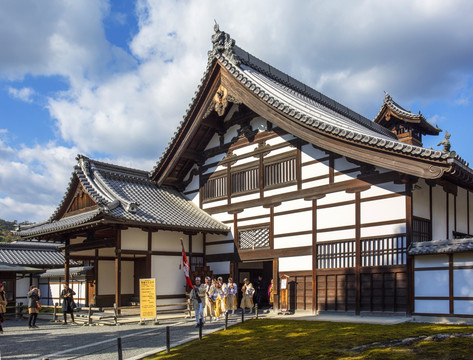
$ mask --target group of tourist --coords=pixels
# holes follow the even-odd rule
[[[228,313],[234,314],[237,307],[237,301],[238,287],[229,276],[227,283],[224,282],[222,276],[216,279],[212,279],[207,276],[202,285],[200,276],[195,278],[195,284],[190,294],[190,298],[193,302],[196,322],[196,327],[198,327],[200,322],[204,323],[206,318],[216,321],[222,316],[224,316]],[[240,307],[242,311],[252,313],[254,306],[253,298],[256,292],[256,299],[259,308],[261,308],[264,292],[263,287],[262,278],[258,277],[257,283],[259,287],[258,292],[246,277],[241,288],[241,300]],[[271,279],[271,284],[268,290],[268,297],[271,307],[274,297],[274,292]]]

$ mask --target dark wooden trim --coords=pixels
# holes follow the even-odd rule
[[[215,262],[229,261],[232,262],[237,261],[237,255],[234,253],[226,253],[224,254],[210,254],[206,255],[206,263]]]
[[[429,205],[430,223],[430,233],[433,238],[433,224],[432,226],[433,220],[433,188],[431,183],[429,183]]]
[[[328,179],[330,175],[326,174],[325,175],[321,175],[309,178],[303,179],[301,181],[302,183],[306,183],[310,182],[324,179]]]
[[[93,260],[97,259],[99,261],[115,261],[116,257],[112,256],[100,256],[96,258],[94,255],[86,256],[80,255],[82,256],[72,256],[71,255],[70,260]]]
[[[239,250],[238,253],[239,256],[242,261],[253,260],[271,260],[282,257],[312,255],[312,246],[304,246],[302,247],[287,248],[277,249],[271,249],[245,250]]]
[[[454,313],[454,282],[453,263],[453,254],[449,254],[449,312],[452,316]]]
[[[327,228],[320,228],[317,230],[319,234],[320,233],[328,232],[345,230],[356,229],[356,224],[352,225],[348,225],[335,227]]]
[[[314,315],[317,311],[317,260],[318,254],[317,249],[318,251],[317,244],[317,199],[313,199],[312,202],[312,275],[312,312]]]
[[[318,209],[323,209],[336,207],[341,206],[343,206],[355,204],[355,200],[346,200],[348,201],[344,201],[333,203],[321,205],[318,206]]]
[[[300,271],[283,271],[282,273],[285,275],[287,275],[292,278],[299,277],[312,276],[312,271],[310,270],[304,270]]]
[[[278,259],[273,259],[273,285],[274,289],[275,297],[273,305],[274,310],[275,309],[279,309],[279,299],[277,295],[278,294],[279,280],[279,276],[278,265],[279,267]]]
[[[269,243],[270,249],[274,249],[274,237],[275,239],[274,230],[274,207],[271,207],[270,210],[270,214],[269,233]]]
[[[116,248],[115,271],[115,302],[118,308],[119,307],[121,306],[121,230],[117,230],[116,233]]]
[[[414,301],[413,297],[415,289],[414,283],[413,258],[407,254],[406,262],[407,272],[407,302],[406,313],[409,317],[414,310]],[[412,230],[413,214],[412,191],[412,184],[409,182],[405,184],[406,200],[406,244],[408,249],[412,241]]]
[[[376,226],[390,225],[395,224],[405,223],[406,221],[406,219],[394,219],[392,220],[388,220],[377,222],[367,223],[361,224],[361,228],[371,227]]]
[[[236,249],[240,248],[239,247],[239,237],[238,220],[237,213],[232,214],[234,215],[234,244]]]
[[[449,193],[447,192],[445,192],[446,198],[446,239],[447,239],[451,238],[449,236],[450,229],[449,228]]]
[[[148,253],[146,256],[146,276],[149,278],[153,277],[152,276],[152,254],[151,256],[152,248],[152,232],[150,231],[148,231],[147,236],[148,234],[147,241],[147,247]]]
[[[166,295],[156,295],[156,299],[159,300],[171,299],[180,298],[185,298],[187,297],[186,294],[168,294]],[[159,308],[158,311],[157,309],[158,313],[159,313]]]
[[[208,246],[224,244],[228,244],[229,243],[234,244],[234,241],[230,239],[231,240],[224,240],[211,242],[207,242],[206,245]]]
[[[299,208],[291,210],[276,212],[275,211],[274,216],[280,216],[285,215],[298,213],[303,212],[307,212],[312,210],[312,207],[302,207],[304,208]]]
[[[329,184],[333,184],[334,182],[334,159],[333,154],[330,154],[329,159]]]
[[[96,300],[99,295],[98,286],[98,282],[99,262],[99,250],[97,249],[95,249],[95,253],[93,261],[94,261],[94,288],[95,286],[94,293],[94,302],[92,303],[96,304]]]
[[[358,315],[360,314],[361,306],[361,276],[360,272],[361,264],[361,239],[360,241],[361,233],[361,204],[360,199],[361,197],[359,192],[356,192],[355,195],[355,289],[356,293],[355,298],[355,314]]]
[[[71,239],[67,238],[65,240],[65,260],[64,264],[65,272],[65,283],[68,284],[69,284],[70,278],[70,249],[69,251],[70,245],[70,240]]]
[[[455,193],[454,198],[454,210],[453,208],[454,212],[454,230],[456,233],[457,229],[457,196]]]
[[[201,234],[203,235],[203,255],[202,253],[203,260],[203,264],[205,265],[207,260],[206,259],[207,254],[206,253],[206,248],[207,244],[206,233]]]
[[[449,296],[431,296],[433,297],[425,296],[417,296],[416,295],[415,300],[440,300],[447,301],[449,300]]]
[[[417,313],[413,313],[413,315],[420,316],[428,316],[430,317],[435,316],[439,316],[443,317],[449,314],[439,313],[419,313],[415,312]],[[455,317],[462,318],[473,318],[473,315],[467,315],[459,314],[455,314]]]
[[[191,190],[183,192],[184,195],[188,195],[196,193],[200,192],[199,191],[199,189],[194,189],[196,190]]]
[[[274,238],[288,237],[292,236],[296,236],[303,235],[312,234],[312,230],[309,230],[305,231],[293,232],[289,233],[277,234],[274,235]]]
[[[326,161],[327,161],[331,158],[328,156],[326,156],[326,157],[318,159],[316,159],[305,162],[302,163],[301,166],[307,166],[319,163]]]
[[[346,189],[359,187],[365,185],[373,185],[393,181],[398,176],[397,173],[391,172],[384,173],[366,177],[363,179],[352,179],[335,183],[307,189],[269,196],[262,199],[255,199],[222,206],[210,207],[205,209],[207,213],[211,214],[241,210],[248,208],[268,205],[276,203],[280,203],[301,198],[306,198],[317,195],[323,195],[336,192],[345,191]]]
[[[391,198],[403,196],[407,195],[404,193],[406,192],[400,192],[398,193],[397,192],[393,193],[375,196],[363,198],[360,199],[361,203],[366,202],[381,200]]]
[[[252,220],[268,218],[270,216],[267,214],[262,214],[264,215],[260,215],[248,217],[243,217],[238,219],[239,222],[247,221]],[[233,220],[228,220],[223,222],[224,224],[228,224],[233,223]]]
[[[468,189],[466,189],[467,193],[467,232],[470,233],[470,194],[469,196],[470,192]]]
[[[301,144],[299,143],[297,144],[296,163],[296,172],[297,186],[297,190],[301,190],[302,188],[302,164],[301,166],[302,161],[301,148]]]

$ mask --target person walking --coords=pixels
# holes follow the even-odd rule
[[[3,284],[0,283],[0,334],[3,334],[3,327],[2,323],[5,321],[4,314],[6,313],[6,309],[7,303],[5,291]]]
[[[40,299],[40,291],[35,285],[31,285],[27,294],[28,306],[29,319],[29,323],[28,324],[29,328],[38,328],[38,326],[36,326],[36,322],[40,307],[39,301]]]
[[[196,327],[200,327],[199,326],[200,321],[202,321],[202,325],[205,321],[204,314],[204,305],[206,293],[206,289],[204,284],[201,284],[201,280],[200,277],[195,277],[195,284],[193,289],[192,289],[190,294],[190,298],[193,302],[194,310],[195,311]]]
[[[268,297],[269,301],[270,309],[273,309],[274,297],[275,293],[275,289],[273,283],[273,279],[271,279],[270,284],[268,288]]]
[[[252,313],[254,304],[253,303],[253,296],[255,291],[252,284],[251,284],[247,278],[244,279],[244,284],[241,289],[242,293],[242,298],[240,306],[244,313],[246,308],[249,308],[251,314]]]
[[[260,274],[257,279],[253,284],[255,290],[255,294],[254,297],[259,309],[261,309],[262,308],[265,296],[265,285],[263,279],[263,278]]]
[[[210,322],[213,319],[214,315],[214,306],[212,298],[212,296],[214,292],[214,288],[211,282],[211,278],[207,276],[205,279],[205,289],[206,293],[205,302],[204,314],[204,318],[208,316],[210,318]]]
[[[67,324],[67,314],[68,312],[71,316],[71,323],[75,325],[74,316],[74,308],[76,308],[76,305],[73,299],[73,297],[76,293],[71,289],[67,283],[65,283],[64,286],[63,290],[61,292],[60,298],[63,299],[62,303],[62,307],[64,319],[64,324],[68,325]]]
[[[236,309],[237,309],[237,284],[232,281],[234,280],[230,277],[228,278],[227,289],[228,289],[227,304],[228,310],[231,310],[233,315],[234,314]]]

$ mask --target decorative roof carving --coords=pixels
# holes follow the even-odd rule
[[[221,54],[225,56],[236,65],[240,65],[240,61],[238,57],[234,52],[235,40],[230,37],[230,35],[220,30],[217,22],[215,22],[214,29],[215,33],[214,33],[211,38],[213,49],[207,53],[210,60],[212,58],[217,54]]]
[[[437,144],[437,146],[439,146],[443,145],[443,151],[446,152],[450,152],[451,147],[450,140],[451,134],[446,131],[445,130],[445,135],[444,139]]]

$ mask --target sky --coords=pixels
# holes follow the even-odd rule
[[[377,0],[285,1],[279,0],[239,1],[80,0],[18,0],[0,2],[0,219],[12,221],[43,221],[50,217],[64,195],[79,153],[98,160],[150,171],[174,133],[192,98],[205,69],[214,20],[245,50],[370,119],[374,118],[380,109],[386,92],[399,104],[415,113],[421,112],[430,122],[451,133],[452,149],[469,163],[473,161],[471,138],[473,107],[473,2],[469,0]],[[444,137],[444,131],[437,137],[424,137],[424,147],[442,148],[436,144]]]

